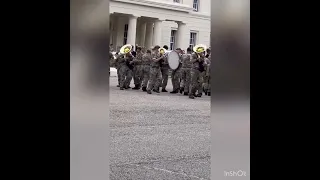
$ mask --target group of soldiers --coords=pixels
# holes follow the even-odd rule
[[[179,55],[179,65],[177,69],[171,69],[168,62],[168,53],[163,53],[162,49],[167,51],[169,46],[165,45],[161,48],[157,45],[150,49],[146,50],[136,45],[136,52],[133,51],[133,46],[129,47],[124,47],[115,56],[110,52],[110,65],[116,67],[118,76],[118,87],[122,90],[131,88],[130,84],[133,78],[135,87],[131,89],[136,90],[141,89],[149,94],[153,92],[160,93],[160,87],[162,92],[168,92],[166,89],[169,76],[169,71],[171,70],[171,75],[173,89],[170,93],[175,94],[180,93],[192,99],[202,96],[203,92],[209,96],[211,95],[210,88],[210,67],[211,57],[210,48],[206,49],[200,46],[192,49],[188,48],[186,53],[179,48],[175,50]]]

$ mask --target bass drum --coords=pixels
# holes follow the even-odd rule
[[[170,66],[170,68],[174,70],[178,68],[180,63],[180,57],[178,53],[174,51],[172,51],[168,53],[167,57],[169,66]]]

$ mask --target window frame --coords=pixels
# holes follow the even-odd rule
[[[124,31],[123,42],[124,44],[123,45],[127,44],[128,32],[128,24],[125,24],[124,27]]]
[[[190,31],[189,46],[192,50],[194,46],[197,45],[198,35],[199,33],[196,31]],[[194,34],[194,37],[192,37],[192,34]],[[191,39],[192,41],[193,39],[193,45],[192,43]]]
[[[177,30],[175,29],[171,29],[170,40],[170,50],[174,50],[176,45],[176,40]],[[173,42],[172,40],[173,38]]]
[[[193,0],[193,11],[198,12],[199,12],[200,2],[199,1],[201,0]],[[195,1],[196,1],[196,2],[195,3]]]

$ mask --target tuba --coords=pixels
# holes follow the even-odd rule
[[[131,64],[130,63],[131,60],[128,59],[131,59],[133,56],[131,53],[132,49],[132,45],[128,44],[125,45],[120,48],[120,54],[125,56],[126,57],[132,57],[130,58],[128,58],[126,62],[126,63],[129,68],[129,69],[133,69],[133,65]]]
[[[131,52],[132,50],[132,45],[128,44],[125,45],[120,48],[120,54],[123,55],[127,55],[125,56],[130,55],[132,56]]]
[[[205,45],[201,44],[199,44],[193,47],[193,51],[197,54],[199,59],[201,58],[200,54],[204,53],[206,50],[207,49]],[[205,61],[199,61],[199,71],[201,72],[205,71],[204,62]]]
[[[206,46],[202,44],[199,44],[193,47],[193,51],[198,55],[198,58],[200,58],[200,53],[202,53],[206,51],[207,47]]]

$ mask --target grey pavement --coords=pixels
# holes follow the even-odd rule
[[[180,94],[160,93],[161,94],[154,93],[150,95],[145,92],[133,90],[127,90],[121,91],[116,87],[118,78],[110,77],[110,121],[111,137],[110,166],[111,170],[110,179],[115,180],[187,180],[210,179],[210,97],[206,96],[194,99],[190,99],[186,96]],[[169,79],[167,91],[172,91],[171,81]]]

